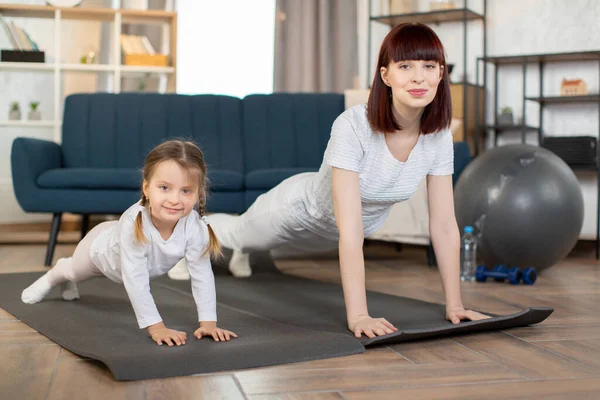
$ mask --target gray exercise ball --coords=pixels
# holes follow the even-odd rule
[[[555,154],[543,148],[524,144],[501,146],[487,151],[474,159],[461,174],[455,188],[455,205],[457,221],[461,230],[467,225],[473,226],[476,234],[481,233],[478,253],[485,264],[490,268],[498,264],[522,268],[533,267],[539,270],[547,268],[566,257],[576,244],[583,224],[584,208],[582,192],[577,178],[569,166]]]

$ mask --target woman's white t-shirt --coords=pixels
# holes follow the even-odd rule
[[[333,167],[357,172],[359,176],[364,232],[366,237],[378,229],[385,221],[393,205],[408,199],[415,193],[423,179],[428,175],[452,175],[454,168],[454,151],[452,135],[449,129],[430,134],[421,134],[416,144],[405,162],[400,161],[392,155],[386,143],[384,134],[373,130],[367,120],[366,105],[362,104],[350,108],[340,115],[334,122],[322,165],[317,173],[304,174],[304,179],[295,179],[295,196],[287,196],[299,200],[293,208],[293,216],[299,224],[327,239],[335,240],[339,238],[333,209],[331,171]]]
[[[216,321],[216,298],[214,278],[209,255],[202,255],[209,242],[208,228],[199,218],[198,213],[194,210],[187,216],[178,221],[171,236],[165,241],[152,222],[148,210],[138,202],[125,211],[117,223],[100,234],[91,245],[90,254],[93,262],[108,278],[115,282],[124,284],[135,313],[140,329],[163,321],[151,294],[149,280],[165,274],[179,261],[185,257],[191,280],[192,293],[197,307],[198,321]],[[140,245],[134,241],[134,231],[135,219],[140,211],[142,215],[142,228],[148,242]]]

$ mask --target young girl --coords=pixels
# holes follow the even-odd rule
[[[187,333],[166,328],[151,295],[149,283],[150,278],[166,274],[180,259],[185,258],[191,276],[193,297],[196,303],[200,327],[194,333],[195,337],[210,336],[216,341],[224,341],[238,336],[234,333],[217,327],[215,283],[209,256],[220,253],[218,241],[204,214],[205,210],[206,167],[202,151],[192,143],[181,141],[167,141],[158,146],[147,156],[143,172],[143,192],[141,200],[129,208],[118,221],[104,222],[93,228],[78,245],[72,257],[59,259],[53,268],[22,292],[22,301],[31,304],[40,302],[54,286],[62,285],[62,299],[71,300],[80,298],[75,283],[96,277],[105,276],[115,282],[124,284],[135,313],[140,329],[146,328],[153,341],[160,345],[165,342],[169,346],[186,344]],[[197,204],[199,212],[193,209]]]

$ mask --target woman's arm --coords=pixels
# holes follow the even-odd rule
[[[456,220],[454,208],[452,181],[452,175],[438,176],[428,175],[427,180],[427,186],[429,209],[429,229],[441,276],[447,307],[462,306],[460,291],[460,236]]]
[[[429,224],[430,234],[435,252],[441,277],[446,300],[446,318],[456,324],[462,319],[478,320],[488,317],[476,312],[464,309],[462,302],[460,290],[460,235],[455,215],[452,181],[452,175],[437,176],[428,174],[427,185],[430,223]]]
[[[339,252],[341,275],[347,312],[348,321],[368,315],[366,297],[364,263],[363,252],[364,232],[358,173],[333,167],[332,172],[332,188],[334,211],[339,234]]]
[[[391,333],[397,329],[387,321],[382,318],[374,319],[369,316],[366,297],[364,258],[363,254],[364,230],[362,219],[362,211],[359,181],[359,176],[357,172],[332,167],[332,188],[334,212],[339,233],[339,255],[341,275],[349,329],[359,338],[363,332],[369,337]]]

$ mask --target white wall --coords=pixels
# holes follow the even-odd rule
[[[600,2],[592,0],[487,0],[487,55],[492,56],[520,54],[600,50]],[[571,105],[545,106],[544,111],[544,130],[546,135],[598,135],[599,127],[598,104],[578,104]],[[598,62],[578,62],[547,65],[544,75],[544,95],[556,95],[560,94],[560,82],[563,77],[585,79],[590,93],[600,92]],[[499,108],[506,106],[512,107],[516,120],[522,119],[522,75],[520,66],[502,67],[499,73]],[[446,49],[448,62],[456,65],[451,78],[458,81],[464,70],[462,63],[463,34],[462,23],[447,23],[431,26],[440,37]],[[595,174],[578,173],[584,195],[585,217],[581,238],[595,239],[597,198]],[[475,59],[483,55],[482,40],[482,23],[473,21],[468,24],[468,68],[467,75],[470,82],[475,82]],[[374,69],[379,45],[389,30],[373,22],[374,30],[370,70]],[[539,95],[538,71],[536,65],[528,66],[527,81],[527,96]],[[488,67],[488,122],[493,121],[493,67]],[[538,103],[526,102],[526,123],[538,126]],[[502,135],[498,145],[520,141],[520,133],[509,132]],[[366,50],[361,50],[360,72],[362,85],[366,88]],[[479,12],[483,11],[483,0],[468,0],[469,8]],[[366,31],[367,24],[364,20],[359,33],[363,49],[367,47]],[[366,19],[367,0],[359,0],[359,7]],[[429,1],[418,0],[420,11],[427,11]],[[374,1],[373,15],[378,15],[380,3]],[[537,136],[533,132],[527,140],[531,143],[537,143]],[[459,0],[454,2],[459,7],[465,3]]]

